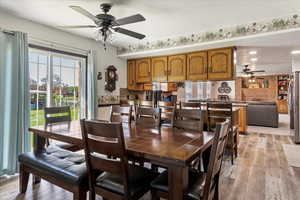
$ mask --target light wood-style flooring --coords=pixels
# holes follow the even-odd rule
[[[239,153],[239,157],[232,166],[229,160],[224,162],[223,169],[223,173],[221,181],[221,189],[220,200],[300,200],[300,168],[289,167],[282,147],[283,144],[292,144],[291,136],[272,135],[268,134],[249,133],[248,135],[240,137]],[[18,195],[18,179],[16,178],[6,183],[0,183],[0,200],[7,200],[17,199],[24,200],[32,200],[36,199],[43,200],[65,200],[72,199],[72,194],[44,181],[39,184],[34,186],[30,183],[26,195]],[[146,200],[150,200],[150,194],[147,194],[141,199]]]

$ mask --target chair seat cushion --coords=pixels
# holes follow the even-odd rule
[[[188,197],[191,199],[201,199],[201,198],[203,195],[203,191],[205,180],[205,174],[197,171],[193,169],[190,169],[189,172],[189,176],[188,193]],[[164,192],[167,192],[167,194],[169,190],[168,187],[168,171],[166,170],[158,176],[155,180],[151,182],[151,188]]]
[[[128,183],[130,196],[134,196],[137,194],[148,191],[150,186],[150,182],[155,178],[157,174],[149,170],[149,169],[134,165],[129,165],[128,170]],[[103,188],[115,193],[117,193],[121,195],[124,195],[124,188],[123,177],[118,175],[113,174],[106,172],[104,172],[98,177],[96,181],[96,185]]]
[[[54,145],[52,145],[47,148],[45,152],[37,153],[30,152],[19,155],[19,162],[27,166],[36,170],[45,175],[54,177],[63,181],[70,184],[80,185],[84,184],[88,184],[88,178],[84,156],[67,150],[62,149]]]

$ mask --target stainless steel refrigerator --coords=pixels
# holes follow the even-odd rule
[[[289,111],[290,117],[290,129],[291,127],[293,134],[294,132],[294,142],[299,144],[300,142],[300,105],[299,107],[300,101],[300,71],[297,71],[293,72],[293,77],[290,82],[288,94]]]

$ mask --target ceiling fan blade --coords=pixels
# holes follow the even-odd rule
[[[89,18],[91,19],[95,22],[99,21],[99,19],[97,18],[92,14],[86,10],[79,6],[69,6],[70,8]]]
[[[141,39],[145,38],[145,35],[135,32],[122,28],[119,27],[112,29],[116,32],[124,34],[138,39]]]
[[[78,25],[74,26],[58,26],[61,28],[97,28],[97,26],[91,25]]]
[[[147,20],[140,14],[135,14],[137,15],[133,15],[128,17],[118,19],[114,21],[114,25],[117,26],[128,24],[133,23],[144,21]]]

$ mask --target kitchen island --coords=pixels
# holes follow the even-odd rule
[[[239,129],[239,133],[243,134],[247,134],[247,126],[248,128],[247,121],[248,121],[247,116],[247,109],[248,103],[244,101],[240,101],[234,100],[224,101],[216,99],[207,99],[205,100],[188,100],[188,102],[200,102],[203,104],[202,109],[206,110],[206,105],[207,103],[220,102],[227,102],[232,103],[233,108],[233,112],[234,111],[238,112],[238,119]]]

